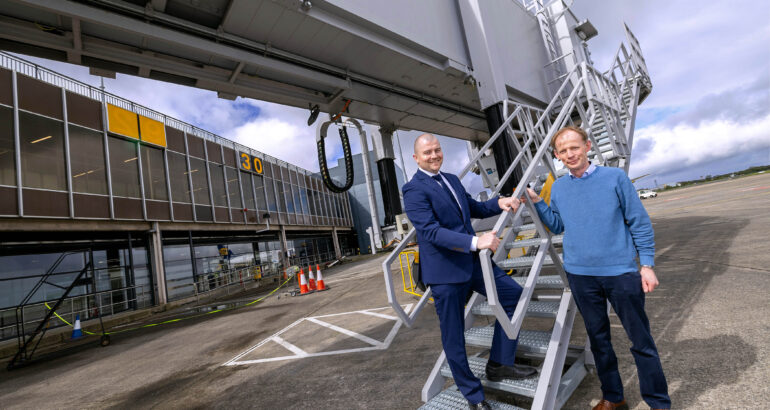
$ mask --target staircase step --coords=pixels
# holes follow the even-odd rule
[[[541,275],[537,277],[536,285],[536,289],[563,289],[563,284],[560,276],[556,275],[549,275],[545,276]],[[514,277],[513,279],[521,286],[523,287],[526,281],[527,277]]]
[[[529,302],[527,310],[527,317],[532,317],[555,318],[559,309],[560,301],[537,301],[533,300]],[[472,311],[475,315],[494,316],[492,310],[487,301],[485,301],[475,306]]]
[[[546,353],[551,335],[551,333],[546,331],[525,330],[521,330],[519,337],[519,341],[517,351],[524,353],[532,353],[544,355]],[[466,344],[481,347],[491,347],[494,329],[494,326],[486,326],[482,327],[473,327],[465,331]]]
[[[520,395],[528,397],[534,397],[539,377],[539,373],[528,378],[522,379],[504,379],[498,382],[491,381],[487,379],[485,370],[487,362],[487,358],[469,357],[468,360],[470,369],[475,376],[480,379],[481,383],[485,387]],[[448,364],[444,364],[440,371],[443,377],[452,378],[451,370]]]
[[[529,267],[532,266],[536,256],[522,256],[520,257],[506,259],[496,263],[496,265],[502,269],[509,269]],[[543,266],[554,264],[550,256],[546,255],[543,262]],[[563,261],[562,254],[561,256]]]
[[[535,246],[539,246],[543,238],[538,237],[534,238],[519,240],[506,243],[506,249],[514,249]],[[563,242],[563,235],[553,235],[552,238],[552,243],[558,244]]]
[[[459,390],[457,390],[456,386],[452,386],[451,388],[443,391],[439,394],[435,396],[418,409],[422,410],[435,410],[468,409],[469,407],[467,401]],[[486,401],[488,402],[492,409],[507,410],[524,410],[524,409],[516,406],[487,399]]]
[[[517,229],[520,231],[518,232],[524,231],[537,229],[534,223],[529,223],[527,224],[520,225]]]

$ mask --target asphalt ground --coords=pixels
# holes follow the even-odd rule
[[[255,305],[199,316],[200,311],[183,308],[171,312],[187,320],[115,335],[109,347],[97,347],[95,343],[81,344],[20,369],[0,371],[0,408],[226,408],[329,409],[333,408],[412,409],[421,406],[420,391],[441,349],[437,320],[432,305],[428,305],[411,329],[398,325],[387,305],[380,265],[383,255],[335,267],[324,272],[329,291],[291,298],[283,289]],[[770,399],[770,199],[770,173],[669,191],[644,201],[654,223],[657,245],[656,271],[662,285],[647,297],[647,310],[662,359],[675,409],[765,409]],[[630,346],[619,322],[613,317],[613,339],[628,399],[632,409],[647,409],[640,396]],[[565,406],[570,409],[587,409],[601,398],[597,376],[588,374]],[[576,320],[572,344],[586,339],[580,318]],[[399,301],[405,305],[417,302],[413,296],[398,291]],[[234,302],[248,302],[260,296],[247,293]],[[398,272],[394,276],[397,287],[402,283]]]

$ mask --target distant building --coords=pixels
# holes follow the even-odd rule
[[[370,212],[364,173],[362,154],[353,154],[354,178],[353,185],[348,193],[354,228],[358,238],[358,242],[361,253],[370,252],[370,238],[366,231],[371,225],[371,212]],[[375,159],[374,151],[369,151],[369,157],[376,203],[380,226],[384,224],[385,215],[377,165]],[[340,158],[335,167],[329,169],[330,176],[340,184],[345,182],[345,168],[344,159]],[[396,166],[396,178],[400,192],[404,182],[404,175],[400,167]]]

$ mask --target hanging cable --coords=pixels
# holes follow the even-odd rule
[[[346,128],[344,124],[339,124],[339,134],[342,145],[345,164],[346,176],[346,180],[345,185],[341,187],[336,185],[329,175],[328,167],[326,159],[325,146],[325,131],[319,134],[317,141],[317,146],[319,166],[324,184],[333,192],[338,193],[345,192],[350,189],[353,183],[354,176],[353,169],[353,163],[349,140]]]

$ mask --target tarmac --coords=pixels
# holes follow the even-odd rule
[[[421,406],[420,391],[442,347],[434,307],[428,304],[411,329],[399,324],[388,307],[380,264],[385,256],[376,255],[323,271],[329,291],[293,297],[288,294],[295,281],[258,303],[221,312],[184,306],[163,314],[188,319],[115,335],[108,347],[98,347],[98,342],[75,344],[23,368],[0,371],[0,407],[7,409],[48,408],[140,408],[413,409]],[[656,271],[661,285],[646,298],[647,310],[669,384],[674,409],[765,409],[770,401],[770,225],[770,173],[662,192],[658,197],[643,201],[656,228]],[[626,336],[617,319],[613,318],[613,340],[631,409],[648,409],[640,396],[636,372]],[[566,404],[567,409],[590,409],[601,397],[597,376],[589,373]],[[211,306],[234,307],[265,295],[264,291],[240,294],[237,299],[217,302]],[[416,304],[417,298],[400,291],[401,278],[396,261],[393,274],[401,304]],[[577,318],[571,343],[580,343],[586,339],[581,319]],[[514,403],[526,407],[525,399]]]

